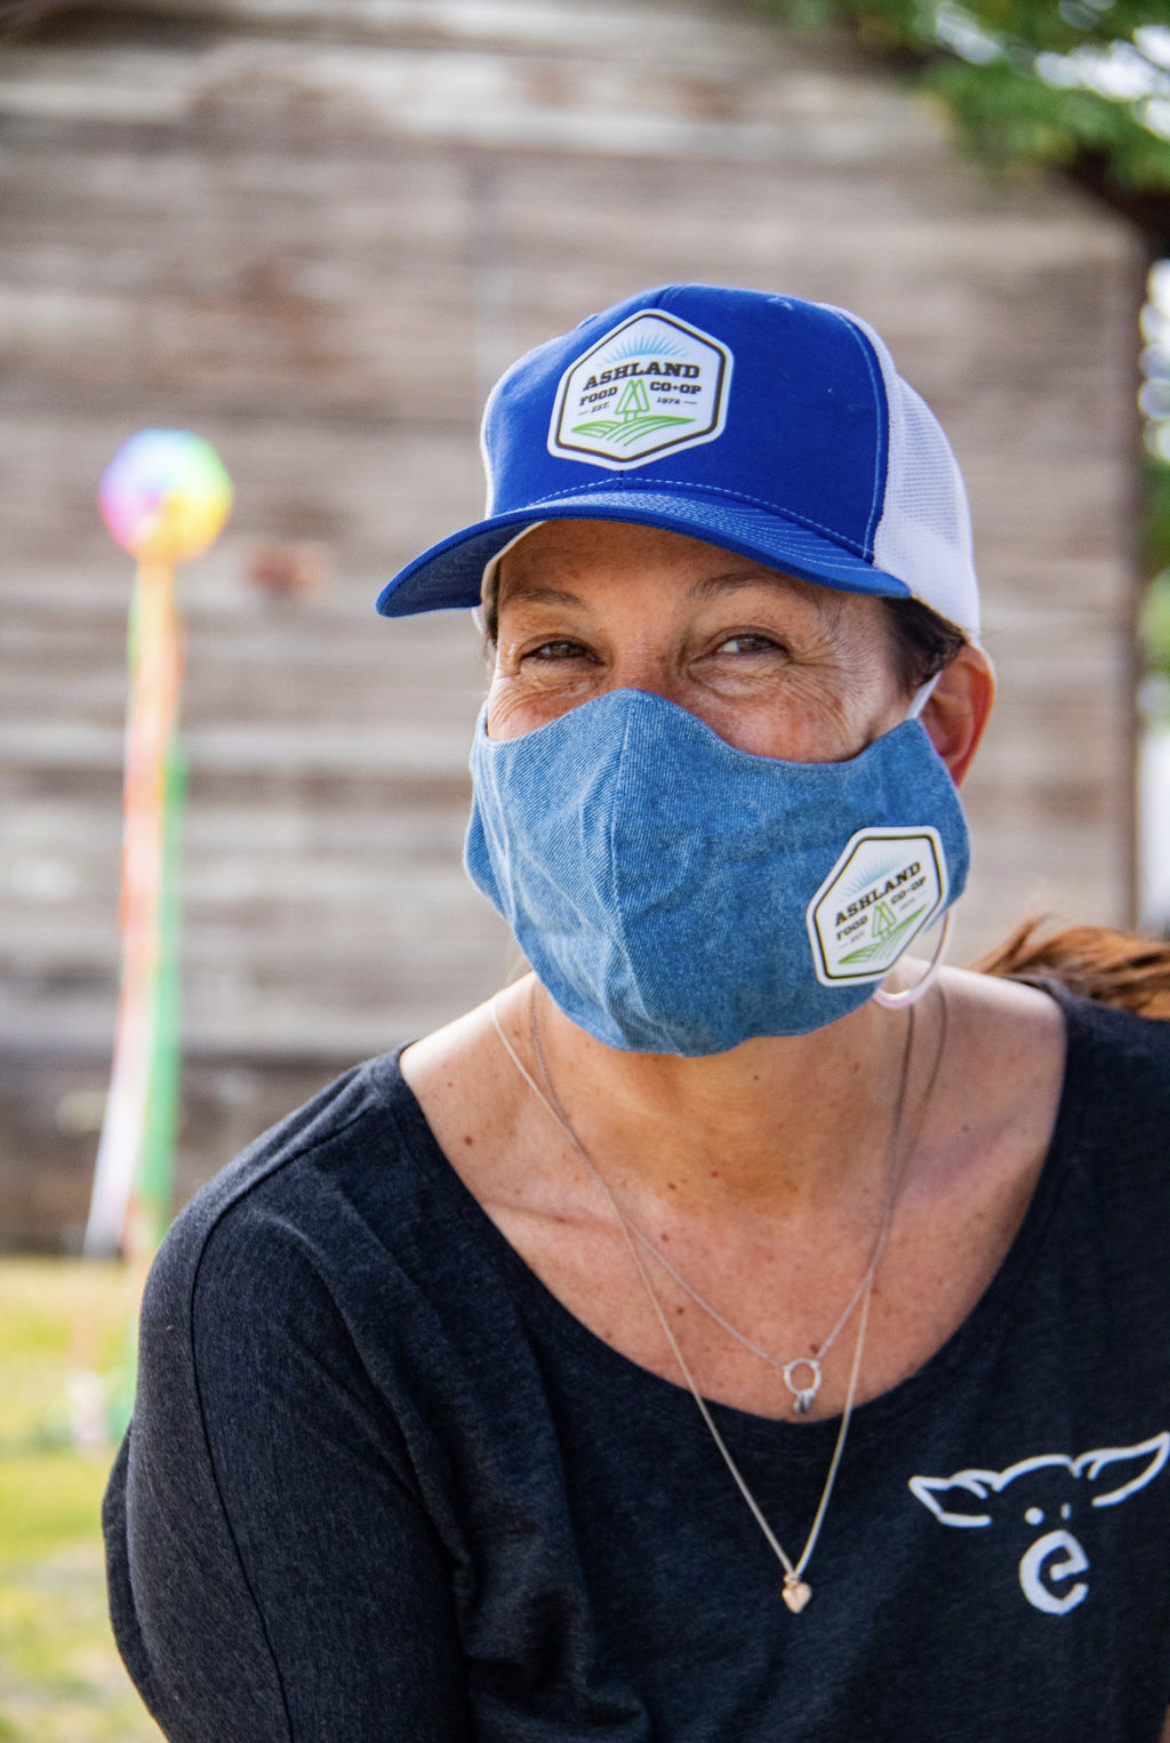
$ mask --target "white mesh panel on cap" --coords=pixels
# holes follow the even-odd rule
[[[925,402],[898,374],[886,345],[866,322],[844,310],[839,311],[870,339],[881,367],[889,414],[889,451],[883,508],[874,536],[874,560],[881,569],[906,583],[913,596],[965,631],[972,640],[978,640],[980,624],[978,586],[974,570],[969,507],[960,470],[944,431]]]
[[[874,536],[875,561],[882,568],[907,582],[914,596],[977,639],[979,632],[979,600],[973,565],[969,508],[960,471],[940,424],[915,390],[895,375],[892,392],[887,378],[890,411],[890,452],[883,512]]]

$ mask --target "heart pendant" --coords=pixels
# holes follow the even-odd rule
[[[812,1595],[810,1586],[794,1574],[788,1574],[785,1579],[782,1595],[785,1603],[794,1614],[799,1614],[808,1603]]]

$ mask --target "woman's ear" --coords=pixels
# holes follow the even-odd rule
[[[943,671],[920,717],[934,745],[957,786],[961,784],[978,747],[989,717],[995,693],[994,671],[988,656],[981,648],[967,643]]]

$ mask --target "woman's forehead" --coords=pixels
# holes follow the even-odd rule
[[[506,550],[501,559],[501,573],[516,572],[535,562],[544,566],[550,563],[585,564],[596,561],[622,565],[651,561],[689,569],[710,562],[751,566],[751,559],[737,559],[733,553],[689,535],[658,527],[622,521],[587,518],[547,520],[533,527]]]
[[[617,583],[623,591],[657,592],[666,589],[697,603],[761,584],[836,620],[851,605],[873,604],[859,596],[797,578],[747,556],[681,533],[634,523],[586,519],[545,521],[511,546],[499,561],[498,603],[543,599],[550,603],[587,599]]]

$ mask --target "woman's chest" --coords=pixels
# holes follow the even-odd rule
[[[855,1222],[841,1241],[831,1226],[794,1233],[780,1221],[719,1223],[682,1217],[644,1226],[604,1213],[591,1217],[538,1213],[490,1202],[484,1206],[509,1243],[560,1304],[592,1333],[636,1365],[680,1386],[692,1379],[704,1396],[757,1416],[817,1419],[839,1415],[852,1393],[855,1404],[874,1399],[917,1371],[950,1339],[988,1289],[1020,1228],[1035,1186],[1038,1157],[1003,1158],[980,1179],[923,1200],[908,1196],[886,1231],[876,1213],[868,1227]],[[815,1393],[805,1411],[795,1409],[800,1391]]]
[[[1170,1527],[1170,1375],[1145,1367],[1142,1386],[1120,1400],[1093,1395],[1082,1370],[1018,1357],[1009,1340],[994,1339],[958,1381],[900,1414],[880,1404],[859,1416],[804,1572],[813,1596],[799,1616],[782,1604],[783,1572],[685,1394],[602,1377],[587,1364],[574,1375],[544,1373],[546,1407],[529,1416],[524,1509],[475,1527],[464,1620],[473,1704],[485,1699],[482,1739],[529,1737],[565,1743],[587,1733],[688,1743],[864,1736],[876,1743],[937,1734],[954,1743],[995,1735],[1064,1740],[1082,1726],[1115,1743],[1154,1743],[1170,1696],[1170,1575],[1161,1546]],[[804,1555],[825,1490],[835,1437],[831,1423],[804,1430],[717,1410],[717,1424],[770,1527],[793,1562]]]

